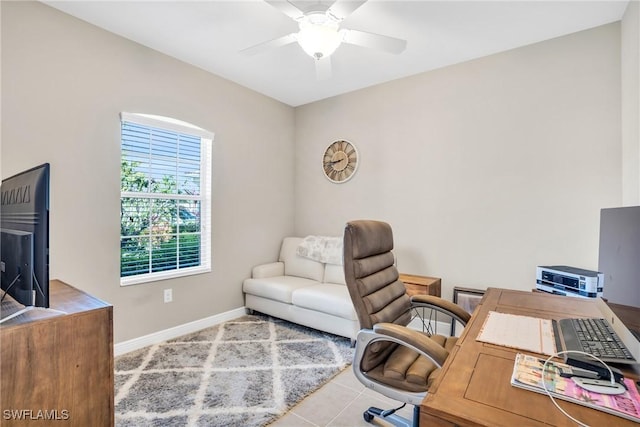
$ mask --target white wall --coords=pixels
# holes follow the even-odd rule
[[[620,25],[614,24],[389,83],[293,109],[261,95],[82,22],[37,2],[1,2],[2,118],[0,164],[3,177],[45,161],[52,163],[51,258],[52,277],[60,278],[114,304],[116,343],[242,306],[241,284],[253,265],[275,259],[282,236],[294,234],[341,234],[346,220],[368,217],[389,221],[394,228],[399,268],[405,272],[443,277],[443,295],[450,298],[452,286],[532,288],[535,265],[555,262],[596,269],[599,208],[622,203]],[[118,113],[123,110],[172,116],[214,131],[213,273],[207,275],[121,288],[118,279],[119,135]],[[323,178],[319,161],[326,145],[338,138],[350,139],[360,148],[361,166],[353,180],[339,186]],[[175,303],[162,304],[162,289],[173,287]]]
[[[2,2],[2,143],[1,160],[3,177],[43,162],[51,162],[50,261],[51,277],[61,279],[114,305],[115,343],[244,306],[241,282],[250,275],[252,265],[276,258],[282,236],[293,232],[293,173],[290,167],[276,167],[292,164],[294,113],[292,108],[223,79],[92,26],[39,3],[31,2]],[[213,153],[213,273],[123,288],[119,284],[119,174],[120,166],[119,115],[121,111],[142,112],[173,117],[193,123],[215,133]],[[174,303],[163,304],[163,288],[173,288]]]
[[[597,269],[599,208],[621,204],[620,27],[616,23],[396,81],[296,108],[296,234],[319,233],[340,234],[346,221],[359,218],[387,220],[393,227],[399,269],[404,272],[442,277],[444,297],[451,297],[453,285],[481,288],[494,286],[528,290],[535,286],[535,266],[547,264],[564,264],[591,269]],[[361,164],[355,176],[345,184],[332,184],[321,174],[321,156],[326,146],[336,139],[348,139],[358,146]]]
[[[622,105],[622,182],[623,204],[629,206],[640,205],[640,3],[636,1],[630,1],[621,22],[621,53]]]

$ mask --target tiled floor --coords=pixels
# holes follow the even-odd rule
[[[363,386],[355,377],[352,368],[348,367],[331,381],[301,402],[280,419],[270,425],[270,427],[332,427],[387,426],[391,425],[374,418],[372,423],[364,422],[363,413],[369,406],[376,406],[383,409],[388,409],[400,406],[400,403],[389,399]],[[413,406],[408,405],[397,413],[410,420],[413,412]]]
[[[387,398],[365,387],[356,379],[351,365],[332,380],[314,393],[306,398],[281,418],[268,427],[351,427],[392,426],[390,424],[375,418],[370,424],[364,421],[363,414],[366,409],[373,406],[383,409],[390,409],[399,407],[401,403]],[[435,333],[449,330],[448,324],[439,325],[437,314],[432,318],[423,312],[421,317],[425,319]],[[412,419],[414,406],[408,405],[396,413],[408,419]],[[416,317],[409,326],[419,330],[423,330],[424,324]]]

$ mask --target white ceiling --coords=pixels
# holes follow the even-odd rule
[[[606,0],[602,1],[451,1],[394,1],[370,0],[343,21],[342,27],[387,35],[408,40],[407,50],[396,55],[356,46],[344,44],[332,55],[332,78],[322,81],[316,79],[314,61],[295,43],[253,56],[239,54],[241,49],[297,31],[296,22],[262,0],[236,0],[229,1],[43,1],[48,5],[136,42],[201,68],[293,106],[300,105],[377,84],[620,20],[629,1]],[[291,0],[302,8],[308,7],[310,2]],[[321,2],[331,4],[331,0]]]

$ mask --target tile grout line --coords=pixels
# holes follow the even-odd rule
[[[314,426],[319,427],[327,427],[329,426],[344,413],[346,412],[353,403],[363,395],[367,388],[359,390],[350,386],[336,382],[334,382],[336,377],[330,382],[326,384],[325,383],[325,387],[333,382],[333,385],[337,386],[349,391],[353,391],[355,394],[353,398],[346,404],[344,408],[340,411],[326,423],[321,425],[317,424],[313,421],[306,418],[296,412],[296,408],[306,400],[308,399],[311,400],[318,398],[313,396],[323,389],[319,389],[311,395],[306,398],[288,412],[286,415],[294,415],[299,418],[305,421]]]
[[[359,393],[356,389],[357,394],[356,395],[344,408],[327,423],[325,427],[331,426],[331,424],[350,408],[352,404],[354,404],[356,400],[360,398],[362,395],[364,391],[359,391]],[[350,387],[342,386],[348,389],[353,390]]]

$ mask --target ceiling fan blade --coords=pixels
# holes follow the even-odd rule
[[[288,16],[295,20],[297,20],[303,16],[304,16],[304,12],[290,2],[285,0],[286,1],[280,0],[265,0],[265,2],[276,8]]]
[[[320,59],[314,61],[316,69],[316,76],[317,80],[327,80],[331,78],[332,73],[331,56],[327,56]]]
[[[285,36],[268,41],[243,49],[239,51],[242,54],[250,56],[261,53],[268,50],[275,48],[281,47],[292,43],[297,41],[296,33],[292,33]]]
[[[336,0],[329,8],[329,12],[334,16],[340,20],[344,19],[365,3],[368,1],[366,0],[357,0],[359,1],[351,0]]]
[[[389,53],[398,54],[404,51],[408,42],[402,39],[366,32],[355,30],[344,30],[343,42],[351,44],[381,50]]]

